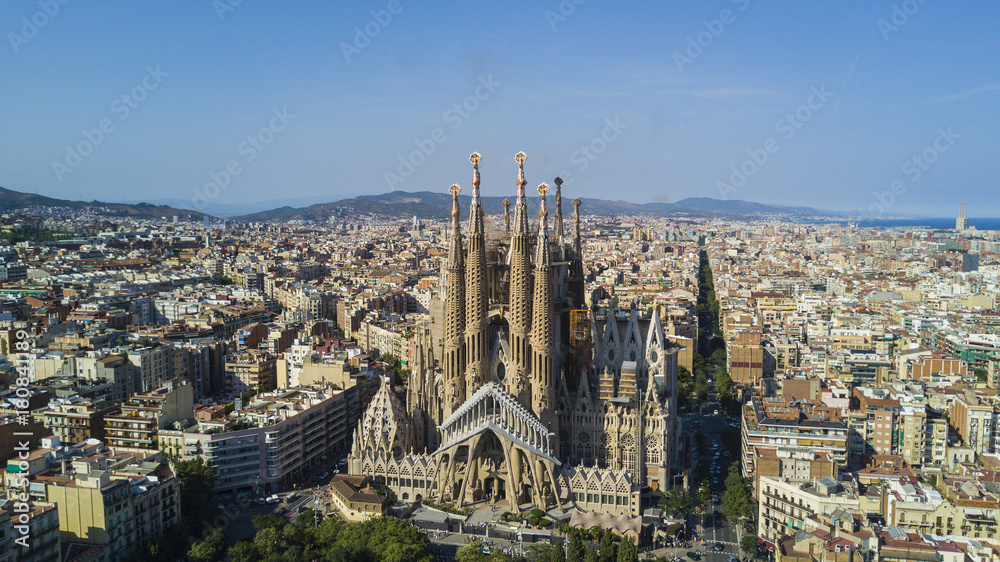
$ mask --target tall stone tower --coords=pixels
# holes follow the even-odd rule
[[[523,166],[526,156],[523,152],[519,152],[515,158],[518,164],[517,197],[515,208],[514,229],[510,245],[509,266],[509,293],[510,297],[509,316],[509,345],[513,370],[508,387],[509,394],[519,399],[526,398],[527,378],[530,370],[529,337],[531,314],[531,286],[530,239],[525,192],[526,183]]]
[[[465,313],[465,270],[459,217],[460,211],[458,196],[462,188],[455,183],[449,188],[453,198],[452,218],[447,275],[447,294],[445,309],[444,372],[445,386],[444,409],[446,417],[466,399],[464,375],[465,371],[464,351]]]
[[[483,213],[480,197],[480,178],[478,164],[481,158],[478,153],[474,153],[469,157],[473,165],[472,200],[470,209],[468,243],[466,266],[466,321],[465,325],[466,381],[467,394],[471,395],[483,384],[489,380],[487,376],[488,354],[487,313],[488,301],[486,244]]]
[[[531,409],[544,425],[551,426],[553,420],[555,379],[554,374],[554,358],[555,354],[554,327],[553,294],[550,253],[548,233],[548,214],[546,206],[546,196],[550,186],[544,183],[537,188],[541,197],[537,238],[534,280],[532,325],[530,341],[532,353],[531,376]]]

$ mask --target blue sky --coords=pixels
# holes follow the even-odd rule
[[[896,1],[780,2],[752,0],[616,3],[595,0],[485,3],[361,0],[343,8],[339,3],[213,0],[135,3],[5,0],[0,13],[0,187],[71,199],[132,200],[186,199],[192,203],[242,203],[278,199],[323,201],[393,190],[444,192],[455,181],[469,188],[471,151],[482,152],[483,195],[512,195],[516,176],[515,152],[525,150],[529,186],[563,175],[566,195],[646,202],[714,197],[890,215],[897,214],[954,215],[959,201],[970,201],[970,216],[1000,216],[997,182],[1000,172],[1000,4],[993,2]]]

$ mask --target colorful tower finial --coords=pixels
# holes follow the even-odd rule
[[[523,200],[524,196],[524,188],[527,183],[525,179],[523,165],[526,159],[526,155],[523,151],[516,153],[515,159],[519,166],[517,183],[518,187],[517,196],[519,200]]]
[[[480,175],[478,167],[478,164],[481,160],[481,155],[477,152],[475,152],[470,155],[470,160],[473,165],[472,194],[472,205],[480,205]]]
[[[549,184],[543,183],[539,185],[537,190],[541,197],[539,218],[540,222],[540,232],[547,232],[547,225],[548,223],[547,218],[548,214],[547,209],[546,196],[549,190]]]
[[[453,184],[449,189],[449,191],[453,196],[452,216],[453,222],[453,228],[458,228],[460,212],[460,209],[458,201],[458,196],[462,189],[459,184]]]

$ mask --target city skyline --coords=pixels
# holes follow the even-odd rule
[[[974,216],[1000,216],[1000,205],[988,197],[998,172],[993,156],[1000,78],[982,62],[996,59],[1000,45],[989,29],[997,20],[996,7],[912,1],[776,7],[745,0],[666,6],[623,7],[571,1],[462,10],[397,1],[367,3],[349,8],[309,3],[275,13],[255,4],[224,1],[194,5],[149,6],[114,13],[78,3],[12,2],[0,8],[7,44],[0,68],[12,85],[0,111],[5,126],[0,155],[0,186],[60,198],[111,201],[183,199],[198,211],[200,202],[244,203],[274,200],[276,195],[324,202],[397,190],[445,192],[448,184],[468,182],[463,163],[469,151],[483,152],[483,196],[513,193],[512,154],[527,151],[526,174],[532,184],[563,176],[566,195],[643,203],[707,197],[855,212],[875,218],[900,215],[955,216],[960,201],[971,201]]]

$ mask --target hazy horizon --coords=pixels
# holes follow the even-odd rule
[[[646,203],[705,197],[885,216],[953,217],[960,201],[969,201],[970,214],[1000,216],[996,192],[1000,85],[998,74],[1000,7],[994,3],[949,4],[922,0],[777,5],[745,0],[625,6],[571,0],[479,6],[444,6],[389,0],[340,7],[313,1],[280,7],[229,1],[133,6],[121,11],[66,0],[14,1],[0,5],[6,41],[0,67],[9,84],[0,112],[0,186],[69,200],[119,201],[181,199],[198,211],[213,203],[239,205],[278,200],[335,200],[398,190],[444,192],[452,182],[470,187],[469,152],[480,151],[483,196],[512,196],[516,177],[515,152],[525,150],[529,188],[562,175],[565,195]]]

